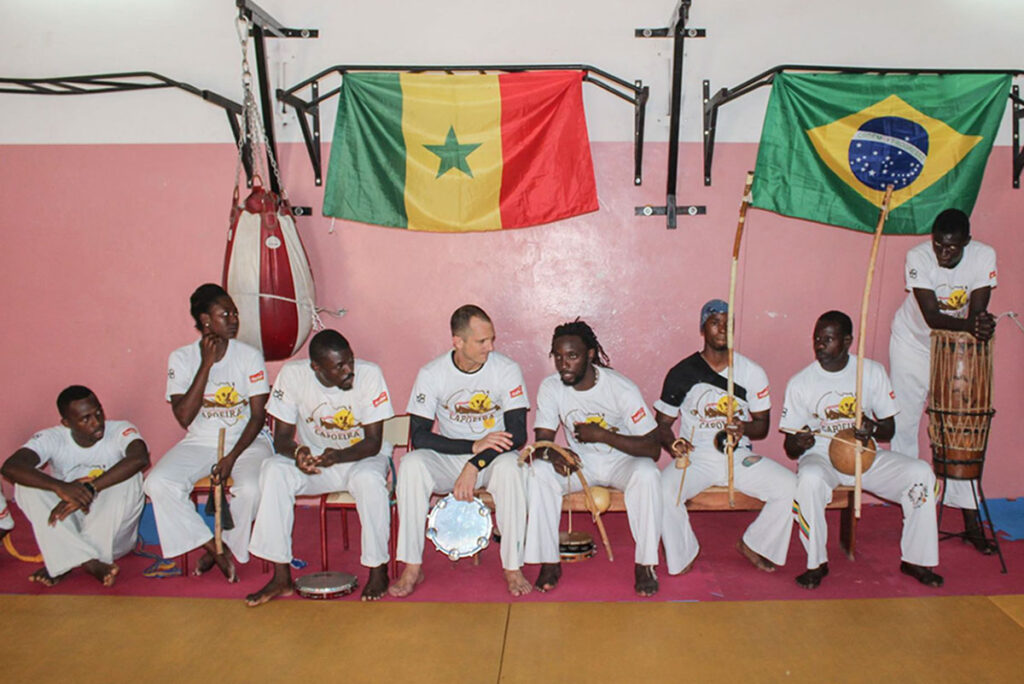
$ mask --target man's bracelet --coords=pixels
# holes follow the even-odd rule
[[[91,494],[94,497],[99,493],[95,486],[91,481],[84,481],[83,485]]]
[[[293,453],[293,459],[297,461],[299,452],[301,449],[306,448],[305,445],[298,445]]]

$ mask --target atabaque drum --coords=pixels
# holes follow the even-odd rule
[[[980,479],[992,415],[992,357],[991,340],[981,341],[969,333],[933,329],[931,333],[931,354],[930,383],[928,403],[929,425],[928,431],[933,455],[933,467],[937,476],[960,480]]]
[[[489,544],[492,530],[491,510],[477,497],[467,502],[456,500],[453,495],[449,494],[437,502],[428,515],[426,536],[433,542],[437,550],[454,560],[475,555]]]

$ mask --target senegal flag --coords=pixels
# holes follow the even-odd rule
[[[582,72],[548,71],[493,75],[469,74],[350,73],[344,76],[331,152],[323,214],[362,222],[425,231],[480,231],[522,227],[554,221],[598,209],[596,188],[582,101]]]
[[[936,215],[946,208],[959,208],[969,215],[974,205],[984,170],[1009,93],[1010,75],[980,74],[918,75],[800,74],[780,73],[775,77],[762,132],[752,192],[752,206],[787,215],[873,233],[887,184],[895,185],[885,232],[899,234],[927,234]]]

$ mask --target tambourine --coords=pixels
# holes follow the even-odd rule
[[[347,573],[334,571],[310,573],[295,580],[296,593],[305,598],[322,600],[340,597],[351,593],[359,585],[356,576]]]
[[[473,556],[488,546],[492,531],[492,521],[490,509],[477,497],[467,502],[456,500],[453,495],[449,494],[437,502],[428,514],[426,535],[439,551],[454,561],[464,557]]]
[[[597,548],[593,538],[590,534],[580,531],[571,531],[569,532],[560,532],[559,537],[559,542],[560,560],[563,562],[579,562],[593,557],[596,553]]]

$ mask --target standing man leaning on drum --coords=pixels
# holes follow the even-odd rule
[[[930,368],[930,333],[933,329],[968,332],[983,341],[990,339],[995,331],[995,319],[987,310],[991,289],[996,286],[996,255],[993,247],[971,240],[969,218],[960,209],[946,209],[933,222],[931,242],[922,243],[908,251],[905,266],[906,289],[910,292],[893,319],[889,353],[893,385],[900,410],[892,443],[893,450],[917,458],[919,426],[929,388]],[[968,541],[979,551],[987,555],[996,552],[994,543],[986,541],[980,530],[975,495],[972,481],[947,480],[944,503],[962,510]]]
[[[425,527],[431,493],[449,491],[460,501],[471,501],[475,487],[486,487],[494,499],[498,529],[502,532],[501,557],[509,592],[518,597],[532,590],[522,571],[526,517],[526,492],[516,450],[526,443],[526,414],[529,404],[522,372],[514,361],[494,351],[495,332],[490,317],[478,306],[464,305],[453,313],[450,320],[453,349],[430,362],[419,371],[409,402],[411,451],[401,459],[396,493],[400,519],[397,559],[406,564],[403,573],[388,591],[395,597],[407,597],[423,579],[422,560]],[[436,419],[440,434],[431,431]]]
[[[786,389],[780,427],[785,432],[784,449],[790,459],[799,459],[797,487],[793,510],[802,543],[807,553],[807,570],[796,578],[797,584],[808,589],[815,589],[829,572],[826,547],[827,533],[825,510],[836,485],[854,485],[854,476],[838,472],[829,459],[830,438],[840,431],[854,428],[856,414],[856,358],[848,353],[852,339],[852,320],[842,312],[830,311],[821,315],[816,323],[812,340],[816,361],[791,378]],[[932,570],[938,563],[938,536],[936,518],[935,475],[926,463],[893,452],[879,449],[873,462],[863,474],[863,490],[901,504],[903,516],[900,571],[928,586],[941,587],[944,579]],[[864,419],[855,436],[864,443],[870,438],[885,442],[892,438],[897,403],[882,364],[864,358],[862,398]]]
[[[553,441],[560,424],[570,448],[580,457],[585,477],[590,485],[608,485],[623,490],[631,532],[636,543],[634,589],[639,596],[652,596],[658,591],[658,584],[654,569],[658,561],[662,506],[657,461],[660,451],[656,436],[657,426],[637,386],[627,378],[609,367],[609,360],[589,325],[578,320],[556,327],[550,348],[557,374],[544,378],[538,393],[535,434],[537,441]],[[580,480],[557,473],[550,462],[535,460],[528,474],[529,507],[526,562],[542,564],[535,586],[542,591],[549,591],[557,585],[561,574],[558,527],[561,519],[563,494],[583,488]]]
[[[258,606],[278,596],[290,595],[295,590],[290,571],[295,500],[298,495],[312,496],[339,491],[349,491],[355,500],[361,528],[361,564],[371,570],[362,592],[362,600],[378,600],[388,587],[389,497],[385,481],[392,445],[383,441],[383,421],[395,415],[381,369],[375,364],[355,358],[347,339],[335,330],[322,330],[309,343],[309,360],[288,361],[278,374],[266,411],[274,417],[274,444],[276,455],[263,463],[260,475],[260,501],[250,543],[250,553],[274,563],[274,577],[259,591],[245,597],[248,606]]]

